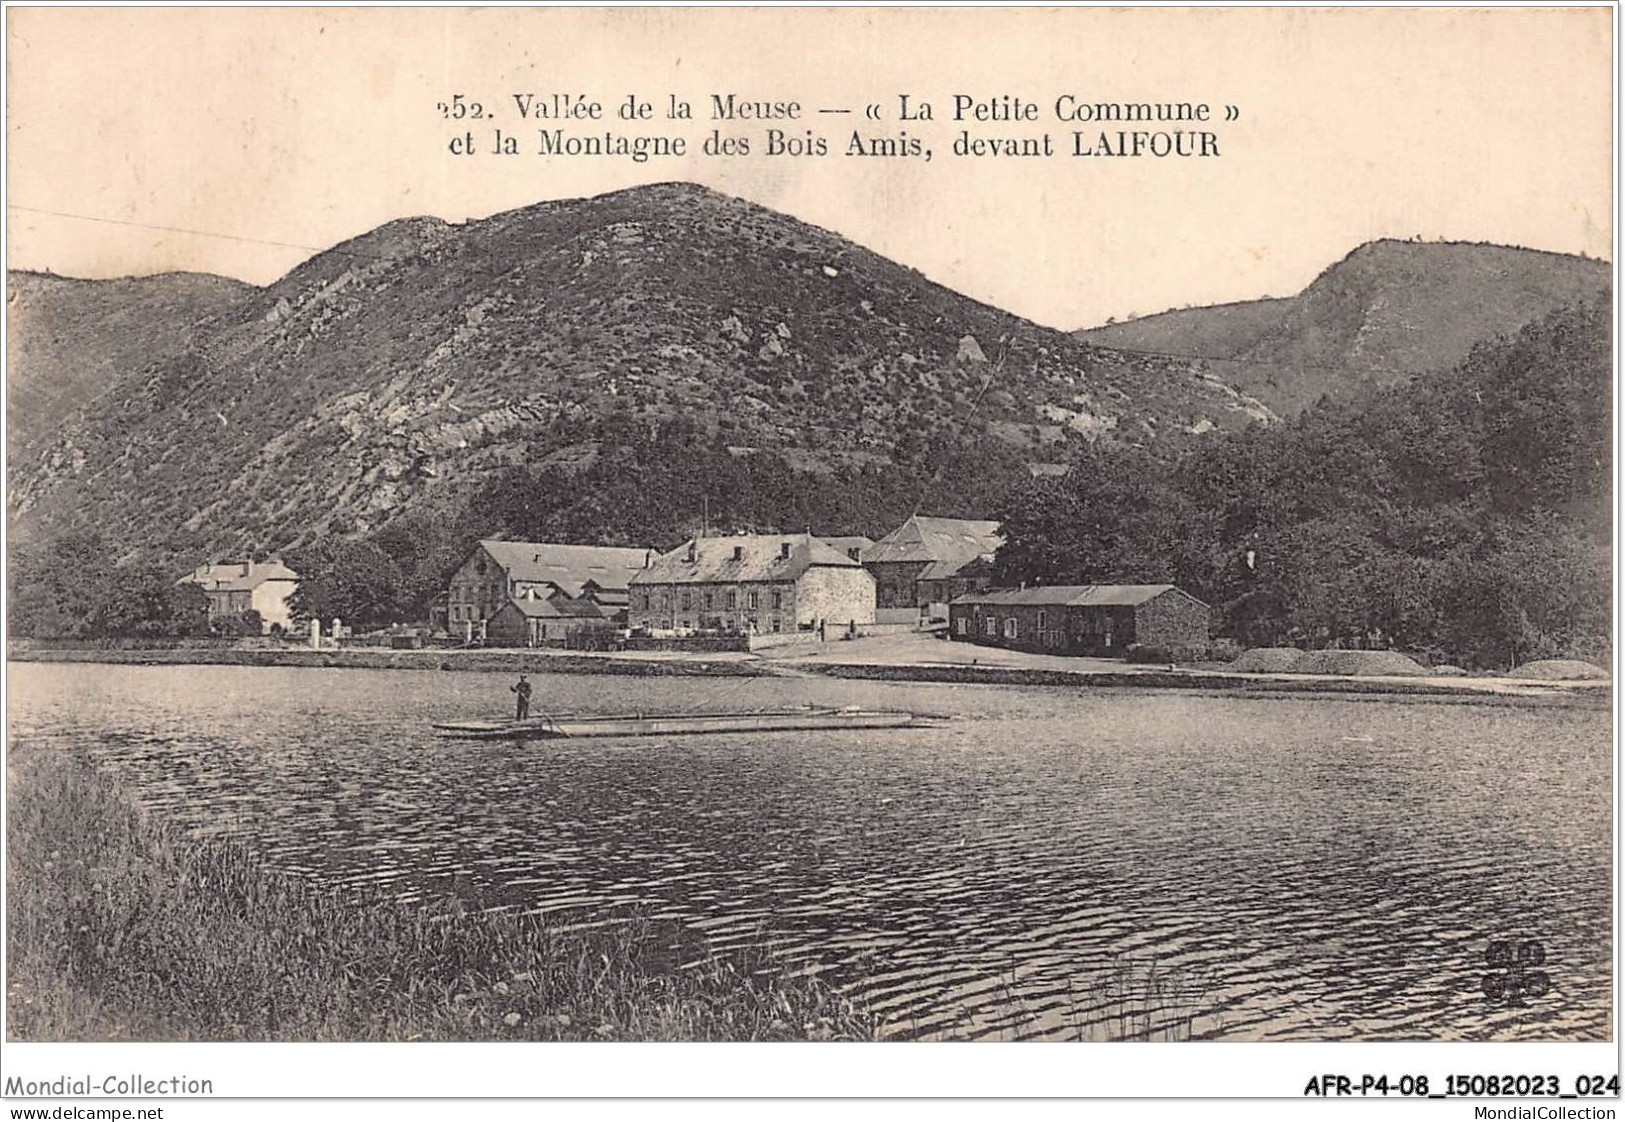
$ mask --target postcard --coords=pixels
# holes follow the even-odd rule
[[[7,11],[6,1099],[223,1116],[257,1098],[959,1096],[1593,1100],[1618,1097],[1614,720],[1614,11],[1610,8],[12,8]]]

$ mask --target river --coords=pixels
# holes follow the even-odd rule
[[[911,707],[954,717],[936,728],[514,744],[436,740],[431,719],[496,715],[510,706],[509,677],[482,673],[36,663],[9,666],[10,735],[84,749],[137,800],[182,830],[241,838],[277,869],[335,884],[371,884],[408,903],[458,896],[477,907],[546,912],[564,923],[607,922],[632,910],[700,932],[718,949],[761,941],[888,1015],[898,1035],[959,1039],[1607,1039],[1611,988],[1611,735],[1606,709],[1388,697],[1220,696],[1171,691],[1081,690],[792,679],[693,679],[538,675],[538,707],[583,713],[761,707],[805,702]],[[1551,990],[1517,1004],[1485,996],[1486,947],[1499,938],[1541,942]]]

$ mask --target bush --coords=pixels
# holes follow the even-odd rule
[[[1304,653],[1294,666],[1293,672],[1303,674],[1321,674],[1337,676],[1424,676],[1428,673],[1413,660],[1399,652],[1388,650],[1343,650],[1327,649]]]
[[[1508,677],[1523,679],[1544,680],[1606,680],[1609,672],[1600,667],[1584,661],[1571,659],[1544,659],[1526,663],[1509,672]]]
[[[257,636],[262,634],[263,622],[260,613],[256,610],[251,609],[239,614],[219,617],[211,622],[210,629],[216,635],[235,637]]]
[[[1291,673],[1303,657],[1304,652],[1296,648],[1274,647],[1253,648],[1244,652],[1232,663],[1232,670],[1249,673]]]

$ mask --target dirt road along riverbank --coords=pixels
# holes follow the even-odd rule
[[[10,662],[82,662],[133,665],[233,665],[267,667],[309,667],[350,669],[427,670],[498,672],[618,674],[627,675],[764,676],[772,673],[761,662],[746,655],[632,652],[615,654],[533,650],[397,650],[378,648],[357,648],[320,651],[294,647],[276,648],[56,649],[32,646],[8,652]]]
[[[50,648],[41,644],[12,644],[10,661],[172,665],[180,664],[315,667],[321,668],[596,674],[634,676],[775,677],[824,676],[851,679],[1082,688],[1152,688],[1257,694],[1370,694],[1488,699],[1540,699],[1560,703],[1607,705],[1611,696],[1610,682],[1551,682],[1495,677],[1356,677],[1286,674],[1245,674],[1216,669],[1133,664],[1120,660],[1046,655],[943,641],[926,634],[899,634],[747,653],[687,652],[585,652],[554,650],[430,650],[182,647],[161,649]]]

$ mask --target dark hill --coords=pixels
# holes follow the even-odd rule
[[[93,281],[22,271],[8,275],[8,325],[7,358],[8,430],[13,461],[28,462],[38,442],[51,436],[68,418],[118,381],[122,373],[183,354],[194,330],[210,331],[206,324],[255,290],[250,285],[211,275],[184,273]]]
[[[1177,309],[1077,332],[1078,337],[1094,343],[1131,350],[1229,358],[1245,351],[1279,323],[1294,302],[1290,299],[1265,298],[1257,300],[1218,305]]]
[[[1484,244],[1381,241],[1365,244],[1329,268],[1298,296],[1175,311],[1075,333],[1084,342],[1166,354],[1208,357],[1212,372],[1282,415],[1294,415],[1324,396],[1348,397],[1373,387],[1399,384],[1415,374],[1446,369],[1462,361],[1476,343],[1511,334],[1561,307],[1609,299],[1611,273],[1607,263],[1574,256]]]
[[[679,440],[771,452],[815,480],[940,453],[976,402],[976,419],[961,442],[993,441],[1016,455],[1051,461],[1092,442],[1170,450],[1210,429],[1238,429],[1270,413],[1188,363],[1104,351],[966,298],[820,228],[692,185],[662,184],[587,199],[545,203],[457,226],[429,218],[395,221],[314,257],[276,283],[232,303],[172,351],[133,349],[119,360],[112,386],[46,450],[13,467],[15,526],[95,529],[135,548],[174,553],[284,547],[331,533],[362,534],[428,508],[451,509],[521,465],[616,462],[605,440]]]

